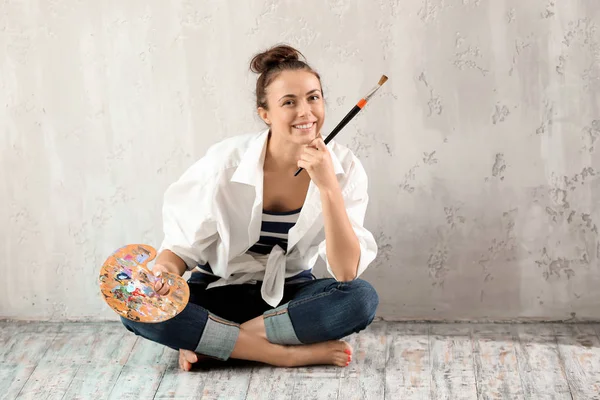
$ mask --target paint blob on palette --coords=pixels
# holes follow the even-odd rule
[[[155,277],[147,267],[147,263],[153,260],[156,256],[156,251],[153,247],[143,244],[132,244],[121,248],[114,252],[105,262],[101,269],[99,280],[102,295],[108,305],[122,317],[135,321],[151,323],[161,322],[174,317],[185,308],[189,299],[189,287],[183,278],[175,274],[163,273],[161,277]],[[160,279],[164,279],[171,289],[167,295],[160,295],[155,292],[154,287],[155,282]]]

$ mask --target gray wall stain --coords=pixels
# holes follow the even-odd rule
[[[496,105],[494,114],[492,116],[492,121],[495,126],[498,122],[502,122],[510,115],[510,111],[508,107],[505,105]]]
[[[550,102],[546,100],[544,106],[544,112],[542,121],[541,125],[537,128],[536,133],[537,135],[544,134],[550,128],[553,122],[554,110],[554,106]]]
[[[412,184],[415,179],[415,171],[419,168],[420,164],[416,164],[406,172],[404,176],[404,180],[398,185],[400,189],[405,191],[409,193],[413,193],[416,187],[412,186]]]
[[[461,208],[455,207],[444,207],[444,211],[446,215],[446,221],[450,228],[454,228],[457,224],[464,224],[466,220],[465,216],[459,215],[460,209]]]
[[[596,141],[600,138],[600,120],[594,120],[590,125],[583,128],[585,145],[582,149],[590,151],[588,153],[593,153],[595,149],[595,145]]]
[[[446,247],[442,245],[442,247],[435,249],[433,253],[431,253],[427,262],[430,275],[432,279],[432,285],[444,286],[444,280],[449,270],[447,265],[448,251]]]
[[[541,258],[536,262],[537,266],[543,270],[542,274],[545,280],[549,280],[553,276],[560,278],[564,276],[569,279],[575,275],[575,271],[570,268],[571,264],[571,261],[563,258],[552,259],[548,254],[547,250],[545,247],[542,249]]]
[[[506,168],[506,164],[504,158],[504,154],[500,153],[496,155],[494,164],[492,168],[492,174],[494,177],[498,177],[502,180],[504,180],[504,178],[503,174]]]
[[[549,1],[547,7],[546,5],[546,9],[542,12],[542,18],[546,19],[549,18],[553,17],[555,14],[554,8],[555,4],[553,1]]]
[[[422,159],[425,164],[430,165],[437,164],[438,160],[434,157],[436,152],[437,151],[434,151],[430,153],[425,152],[423,153],[423,157]]]

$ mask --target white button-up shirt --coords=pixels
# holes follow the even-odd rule
[[[312,269],[319,256],[325,261],[329,273],[336,278],[327,260],[323,217],[319,190],[311,180],[305,201],[296,224],[289,230],[287,250],[276,245],[268,256],[266,266],[246,252],[260,239],[263,205],[263,167],[269,130],[257,134],[246,134],[226,139],[210,147],[205,156],[192,165],[179,179],[167,189],[164,197],[163,216],[165,237],[160,250],[168,249],[184,260],[190,271],[198,265],[208,264],[218,280],[209,284],[208,288],[231,284],[239,284],[254,281],[262,281],[261,293],[264,300],[273,307],[278,306],[283,296],[285,279],[296,275],[303,271]],[[357,276],[361,275],[377,254],[377,246],[373,236],[363,225],[368,202],[367,176],[360,162],[349,149],[332,140],[327,146],[332,158],[334,170],[341,188],[347,214],[360,243],[361,250]]]

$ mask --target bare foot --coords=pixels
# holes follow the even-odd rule
[[[197,354],[191,350],[179,349],[179,365],[182,370],[186,371],[190,371],[193,364],[197,362],[205,359],[209,359],[210,357],[202,355]]]
[[[290,356],[288,361],[286,362],[286,366],[292,367],[310,365],[334,365],[342,367],[348,366],[352,358],[352,347],[346,342],[340,340],[330,341],[308,345],[288,346]]]

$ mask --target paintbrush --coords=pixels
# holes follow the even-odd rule
[[[367,103],[370,99],[388,79],[387,75],[382,75],[378,83],[367,95],[362,98],[340,122],[333,130],[324,140],[324,143],[327,145],[339,132],[343,128]],[[304,168],[299,168],[293,176],[297,176]]]

